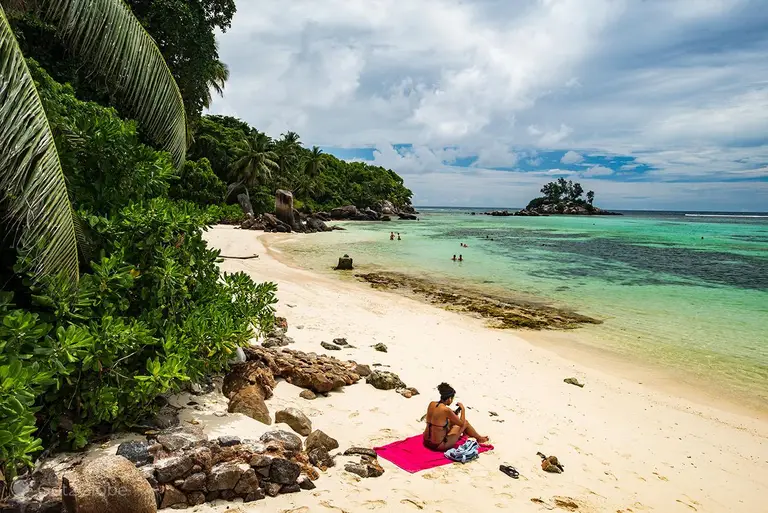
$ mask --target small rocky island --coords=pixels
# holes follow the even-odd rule
[[[607,211],[594,206],[594,191],[587,191],[584,199],[584,190],[580,183],[560,178],[556,181],[550,182],[541,188],[541,193],[545,195],[531,200],[525,209],[515,212],[511,212],[507,210],[488,211],[483,214],[494,216],[528,216],[555,215],[622,215],[619,213]]]

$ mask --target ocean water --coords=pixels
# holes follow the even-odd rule
[[[624,216],[606,217],[553,216],[547,217],[495,217],[471,214],[472,209],[422,209],[419,221],[383,223],[345,223],[346,231],[297,237],[278,245],[278,249],[300,266],[327,273],[338,257],[346,252],[353,257],[357,268],[364,271],[387,270],[469,285],[569,308],[605,322],[573,331],[578,340],[632,361],[659,368],[692,383],[699,382],[758,408],[768,406],[768,214],[695,214],[651,212],[626,212]],[[399,232],[402,240],[389,241],[389,231]],[[454,254],[464,256],[461,263],[450,260]]]

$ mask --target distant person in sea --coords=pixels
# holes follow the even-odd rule
[[[399,231],[397,234],[397,240],[401,240],[401,237]]]
[[[452,261],[456,261],[457,259],[456,255],[454,254],[452,258]]]
[[[423,445],[431,450],[443,452],[453,447],[464,434],[476,439],[479,444],[488,443],[488,437],[479,434],[466,419],[466,410],[462,403],[457,403],[458,408],[455,410],[449,407],[453,402],[456,392],[448,383],[441,383],[437,388],[440,395],[440,401],[429,403],[426,418],[427,425],[423,434]]]
[[[463,260],[463,257],[460,253],[458,260],[460,262],[464,261]]]
[[[394,240],[395,237],[394,232],[391,232],[390,235],[390,240]]]

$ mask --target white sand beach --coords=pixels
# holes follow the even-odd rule
[[[268,253],[258,237],[285,237],[215,226],[205,237],[227,256],[260,256],[249,260],[226,259],[222,265],[225,272],[245,271],[256,279],[278,283],[278,314],[288,318],[288,334],[297,341],[291,348],[322,353],[367,364],[381,363],[422,394],[408,400],[393,391],[379,391],[363,382],[309,402],[299,397],[300,388],[281,381],[267,404],[273,413],[288,405],[301,409],[317,427],[338,440],[342,450],[350,446],[377,446],[423,432],[424,424],[420,420],[440,381],[448,381],[458,392],[457,399],[468,407],[468,419],[481,432],[490,436],[496,449],[465,465],[454,464],[412,475],[381,459],[386,472],[379,478],[361,479],[344,471],[344,456],[316,482],[317,489],[250,504],[202,505],[190,511],[297,511],[316,512],[399,511],[450,512],[485,511],[679,512],[768,511],[768,418],[709,407],[621,377],[620,371],[577,364],[510,331],[492,330],[479,320],[358,284],[289,267]],[[201,410],[185,410],[185,420],[198,420],[212,435],[231,434],[252,438],[271,428],[239,414],[213,415],[227,410],[223,397],[211,395]],[[537,451],[557,455],[566,468],[562,475],[543,473]],[[343,336],[356,348],[326,352],[319,342]],[[516,481],[497,470],[502,462],[516,467],[522,476]],[[562,382],[566,377],[576,377],[587,386],[580,388]],[[376,352],[371,346],[380,342],[388,346],[388,353]]]

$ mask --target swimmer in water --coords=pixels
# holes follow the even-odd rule
[[[460,262],[464,261],[463,260],[463,257],[460,253],[458,260]]]

